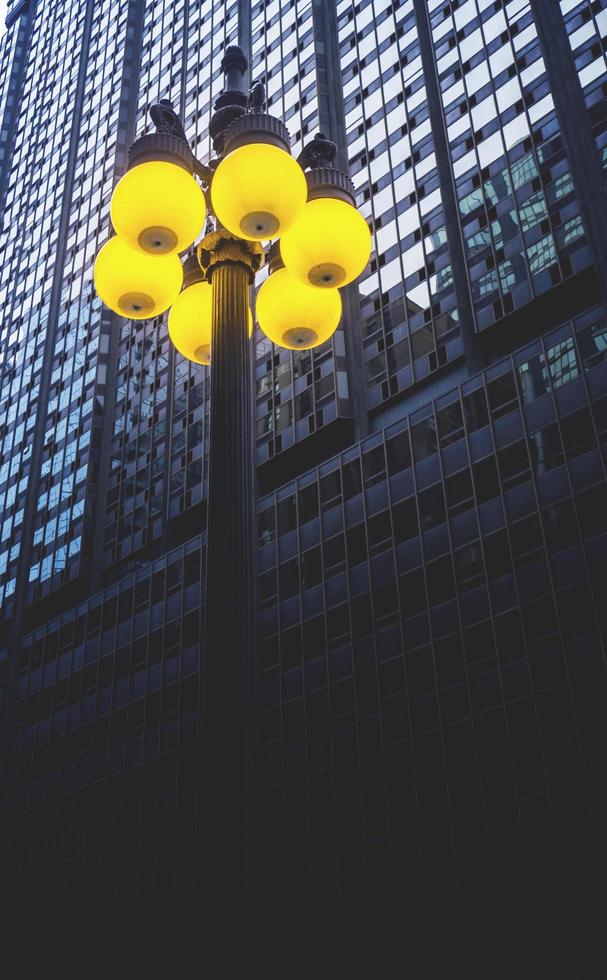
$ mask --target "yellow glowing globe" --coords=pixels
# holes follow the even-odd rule
[[[360,213],[353,206],[342,200],[331,198],[318,198],[307,202],[296,222],[281,238],[280,249],[285,266],[299,279],[316,287],[331,288],[341,287],[354,281],[364,269],[369,259],[371,250],[371,235],[368,225]]]
[[[113,237],[99,250],[94,267],[94,282],[97,293],[106,306],[122,316],[137,320],[152,318],[165,312],[177,298],[181,289],[183,278],[182,265],[178,255],[152,256],[132,248],[121,238]]]
[[[178,351],[186,358],[200,364],[209,365],[211,360],[212,316],[212,287],[205,280],[188,285],[180,294],[171,307],[168,319],[168,330],[171,340]],[[250,308],[248,314],[248,336],[251,337],[253,324]]]
[[[206,282],[202,281],[194,283],[183,290],[172,306],[168,318],[168,332],[173,344],[184,357],[199,364],[210,365],[210,359],[212,320],[212,286]]]
[[[206,214],[204,194],[193,176],[177,164],[164,161],[148,161],[140,164],[127,171],[116,186],[112,197],[110,210],[112,223],[117,234],[125,239],[131,246],[149,254],[162,255],[181,252],[192,244],[202,230]]]
[[[319,289],[303,283],[284,267],[272,274],[260,287],[256,302],[256,313],[259,324],[265,335],[276,344],[292,350],[303,350],[319,346],[330,338],[340,322],[342,311],[341,297],[337,289]]]
[[[307,193],[306,179],[298,163],[285,151],[273,145],[255,143],[237,148],[221,161],[213,177],[211,192],[214,211],[221,222],[232,233],[248,240],[261,241],[279,237],[292,225],[305,205]]]

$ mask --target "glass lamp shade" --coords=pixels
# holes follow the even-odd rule
[[[181,252],[192,244],[203,228],[206,212],[204,194],[193,176],[177,164],[164,161],[149,161],[140,164],[127,171],[116,186],[112,197],[110,210],[112,223],[117,234],[128,242],[131,246],[149,254],[162,255]]]
[[[252,143],[237,148],[227,155],[220,163],[213,177],[211,192],[214,211],[223,225],[236,236],[252,241],[264,241],[281,236],[294,222],[305,205],[307,193],[306,179],[300,166],[286,151],[270,144]]]
[[[132,248],[119,237],[113,237],[103,245],[97,256],[94,267],[94,282],[96,291],[104,304],[121,316],[137,320],[148,319],[164,313],[177,298],[182,285],[183,273],[181,261],[177,255],[151,256]]]
[[[183,290],[172,305],[168,318],[168,330],[171,341],[179,352],[188,359],[200,364],[209,365],[210,359],[212,320],[212,286],[204,281],[192,284]]]
[[[256,302],[256,312],[259,325],[266,336],[277,345],[294,350],[304,350],[319,346],[331,337],[340,322],[342,311],[341,297],[338,290],[319,289],[303,283],[285,268],[281,268],[268,277],[259,289]]]
[[[179,352],[189,360],[208,366],[211,361],[212,313],[212,287],[205,280],[188,285],[180,294],[172,305],[168,319],[168,330],[171,341]],[[248,337],[252,336],[253,321],[250,309],[248,309]]]
[[[302,281],[317,287],[333,289],[353,282],[361,273],[369,260],[371,249],[371,237],[368,225],[356,208],[341,199],[327,198],[314,198],[307,202],[296,222],[281,238],[280,250],[285,266]]]

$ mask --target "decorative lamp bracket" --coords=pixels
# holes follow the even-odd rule
[[[322,133],[317,133],[314,137],[303,149],[297,159],[297,161],[303,169],[332,168],[336,156],[337,150],[336,144]]]
[[[256,82],[251,87],[249,91],[247,111],[250,113],[265,113],[266,109],[266,91],[265,84],[261,82]]]
[[[213,273],[218,266],[228,264],[239,265],[245,268],[248,274],[250,283],[253,284],[256,272],[260,269],[264,256],[264,250],[259,242],[239,239],[224,228],[207,234],[197,246],[196,251],[199,264],[208,281],[211,282]]]
[[[173,108],[169,100],[164,99],[150,107],[149,113],[157,132],[173,136],[178,139],[188,142],[182,123],[178,115]]]

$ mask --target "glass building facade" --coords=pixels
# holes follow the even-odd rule
[[[497,5],[475,1],[454,6],[440,0],[428,3],[434,52],[474,310],[476,330],[482,330],[590,263],[576,192],[553,101],[550,84],[530,3],[513,2]]]
[[[605,40],[607,36],[607,9],[603,3],[587,4],[574,0],[560,0],[560,6],[574,59],[575,67],[592,123],[593,132],[603,167],[607,167],[607,123],[605,119],[605,73],[607,69],[607,62],[605,52]]]
[[[463,354],[460,320],[445,220],[445,208],[437,162],[435,138],[430,119],[429,98],[421,50],[416,11],[412,2],[397,4],[382,0],[362,5],[344,0],[337,4],[339,52],[349,168],[356,187],[358,203],[374,230],[374,252],[367,272],[360,284],[360,309],[368,409],[373,409]]]
[[[275,347],[258,328],[256,335],[256,461],[259,467],[292,448],[312,434],[327,433],[326,445],[332,446],[352,437],[351,410],[344,330],[349,317],[347,312],[345,321],[330,341],[317,350],[294,352]],[[331,113],[326,51],[323,46],[328,45],[327,26],[322,23],[321,6],[306,0],[299,0],[286,4],[274,1],[254,4],[251,9],[251,79],[264,81],[267,87],[269,111],[285,120],[292,137],[292,152],[295,157],[319,130],[334,138],[338,135]]]
[[[591,189],[604,186],[607,104],[607,0],[289,0],[212,0],[46,1],[12,2],[0,46],[0,728],[0,864],[5,896],[59,922],[68,914],[145,914],[195,895],[200,885],[200,709],[204,669],[207,491],[210,372],[181,358],[169,342],[165,319],[128,323],[102,307],[92,288],[92,259],[110,233],[109,202],[132,140],[147,129],[149,104],[170,98],[199,157],[209,156],[208,127],[226,45],[240,43],[249,54],[251,81],[265,80],[270,111],[286,119],[296,154],[319,130],[337,140],[374,238],[371,260],[358,285],[344,291],[344,319],[331,341],[311,353],[278,350],[255,328],[251,357],[255,379],[257,510],[257,720],[255,881],[261,907],[289,921],[395,910],[470,908],[501,900],[587,924],[602,913],[607,718],[607,282],[604,275],[607,199]],[[568,104],[579,109],[574,138]]]

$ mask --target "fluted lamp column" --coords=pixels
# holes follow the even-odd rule
[[[202,745],[204,781],[201,816],[204,835],[203,873],[215,914],[243,900],[247,893],[247,848],[250,820],[248,785],[252,728],[250,693],[255,643],[254,583],[255,565],[253,433],[248,292],[264,255],[260,243],[239,239],[223,229],[206,235],[199,247],[200,264],[213,288],[210,431],[205,628],[205,660],[203,690],[203,736]]]

